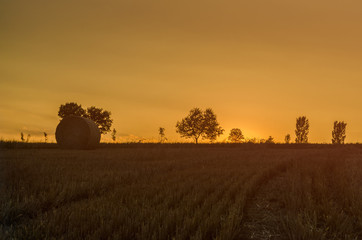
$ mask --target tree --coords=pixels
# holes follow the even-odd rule
[[[115,143],[116,139],[116,134],[117,132],[115,128],[113,128],[112,135],[112,139]]]
[[[25,141],[24,134],[25,133],[21,132],[21,141],[24,142]]]
[[[47,136],[49,135],[45,132],[43,132],[44,136],[45,144],[47,142],[48,138]]]
[[[347,123],[343,122],[335,121],[334,124],[334,128],[332,132],[332,143],[335,144],[344,144],[344,143],[346,136],[346,127]]]
[[[195,142],[198,143],[198,140],[201,135],[204,134],[204,122],[203,118],[204,118],[202,110],[198,108],[193,108],[195,109],[192,109],[187,117],[181,120],[181,122],[178,121],[176,125],[176,133],[180,133],[181,137],[192,138],[194,138]]]
[[[295,142],[298,143],[308,143],[309,124],[309,120],[305,117],[307,116],[301,116],[303,117],[298,117],[296,120],[296,128],[295,132],[296,136]]]
[[[267,144],[274,144],[275,142],[274,143],[274,138],[271,136],[269,136],[267,140],[264,142]]]
[[[60,106],[59,108],[58,115],[62,120],[63,118],[71,115],[84,117],[93,120],[98,126],[101,133],[101,134],[105,134],[110,131],[113,121],[110,117],[111,116],[111,112],[104,110],[101,108],[97,108],[93,106],[86,109],[85,111],[80,104],[79,106],[77,103],[71,102]]]
[[[217,121],[216,115],[215,114],[211,108],[207,108],[204,113],[204,123],[205,135],[207,135],[203,138],[208,139],[211,141],[215,141],[218,136],[222,135],[224,131]]]
[[[243,142],[241,141],[245,138],[244,137],[241,130],[238,128],[235,128],[231,129],[228,139],[230,141],[233,143],[238,143]]]
[[[101,133],[102,134],[104,134],[111,131],[110,129],[112,125],[113,121],[110,117],[111,113],[111,112],[104,110],[101,108],[97,108],[93,106],[92,106],[88,108],[87,109],[86,113],[84,117],[88,118],[94,121],[98,126]]]
[[[203,139],[208,139],[212,141],[216,140],[217,136],[221,135],[224,131],[217,121],[216,116],[211,108],[206,109],[204,112],[198,108],[194,108],[190,110],[189,115],[176,124],[176,132],[180,134],[182,138],[183,137],[188,138],[194,138],[196,145],[200,137]]]
[[[31,135],[29,133],[27,136],[26,142],[28,143],[30,141]]]
[[[167,138],[165,136],[165,128],[161,127],[159,129],[160,143],[164,143],[162,142],[167,141]]]
[[[255,144],[258,142],[258,141],[254,136],[254,138],[249,139],[248,142],[248,143]],[[262,140],[259,141],[260,143]]]
[[[85,116],[86,112],[82,107],[83,106],[76,104],[78,103],[71,102],[63,105],[63,104],[59,107],[58,116],[62,119],[67,116],[73,115],[76,116]]]
[[[288,144],[290,143],[291,139],[290,133],[289,135],[288,133],[285,137],[285,143]]]

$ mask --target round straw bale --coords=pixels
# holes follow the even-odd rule
[[[69,116],[62,119],[58,125],[56,129],[56,140],[59,145],[64,148],[83,149],[90,149],[94,148],[99,144],[101,136],[99,129],[96,123],[89,119],[77,116]]]

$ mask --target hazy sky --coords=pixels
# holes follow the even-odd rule
[[[347,122],[347,142],[362,141],[362,0],[338,0],[248,0],[228,1],[202,0],[182,1],[158,0],[146,1],[124,0],[43,0],[0,0],[0,137],[7,139],[20,139],[20,132],[31,133],[33,139],[39,139],[45,130],[54,140],[54,133],[59,120],[57,113],[60,104],[73,101],[88,107],[94,105],[111,111],[119,137],[124,141],[133,137],[157,138],[158,127],[166,127],[166,137],[172,140],[180,140],[175,131],[175,124],[194,107],[213,108],[226,132],[219,140],[225,139],[232,127],[240,128],[247,137],[266,138],[270,135],[280,142],[288,132],[294,138],[295,118],[305,114],[310,120],[310,142],[330,142],[333,120],[343,120]]]

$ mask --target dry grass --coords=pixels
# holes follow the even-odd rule
[[[279,181],[281,192],[274,201],[278,201],[283,208],[271,210],[273,224],[266,223],[260,227],[274,228],[287,239],[357,239],[361,237],[362,206],[359,200],[361,196],[362,166],[360,150],[351,148],[345,149],[292,149],[257,147],[252,148],[223,146],[216,147],[212,145],[196,147],[169,146],[161,147],[154,146],[132,145],[132,147],[114,148],[104,148],[90,151],[47,149],[14,149],[2,150],[0,157],[1,195],[0,236],[6,239],[190,239],[240,239],[249,236],[245,231],[251,231],[244,226],[245,216],[254,217],[247,209],[253,204],[254,195],[267,195],[264,187],[281,177],[286,181]]]
[[[281,218],[284,231],[290,239],[362,239],[362,154],[359,152],[353,153],[349,153],[345,151],[333,151],[318,156],[318,161],[314,160],[313,156],[302,161],[295,161],[285,176],[285,181],[289,183],[283,186],[283,194],[280,199],[286,205],[286,214]]]

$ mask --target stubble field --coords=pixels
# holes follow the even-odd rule
[[[362,239],[362,148],[353,145],[340,147],[320,146],[299,147],[295,146],[259,145],[252,146],[238,145],[157,145],[137,144],[132,146],[106,147],[95,150],[27,149],[1,149],[0,156],[0,239],[7,239],[279,239]]]

